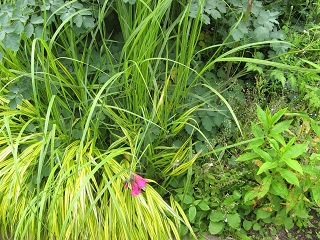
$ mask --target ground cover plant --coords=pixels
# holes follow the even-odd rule
[[[7,239],[179,239],[187,235],[193,239],[209,233],[249,240],[256,234],[266,235],[269,227],[273,235],[282,228],[304,227],[320,209],[319,175],[319,64],[316,53],[319,48],[317,20],[318,13],[317,2],[301,5],[299,0],[291,5],[281,2],[233,0],[221,1],[124,0],[84,1],[51,0],[47,2],[32,0],[14,0],[0,2],[0,123],[0,236]],[[292,32],[293,25],[297,30],[301,22],[305,24],[299,32]],[[281,95],[276,105],[273,97]]]

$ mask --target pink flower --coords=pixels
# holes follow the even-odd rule
[[[146,186],[147,180],[142,177],[141,176],[137,174],[133,174],[134,178],[134,180],[137,184],[140,189],[145,188]]]
[[[139,195],[142,191],[141,190],[136,182],[131,182],[131,186],[132,190],[131,192],[131,196]]]
[[[146,187],[146,184],[148,181],[139,175],[137,174],[132,174],[132,175],[129,181],[127,180],[126,179],[124,183],[126,190],[128,187],[130,181],[131,185],[131,195],[133,196],[138,195],[143,192],[141,190],[141,189]]]

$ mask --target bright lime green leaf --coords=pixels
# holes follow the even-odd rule
[[[283,132],[289,129],[289,128],[291,124],[292,120],[287,120],[282,122],[281,122],[277,124],[273,127],[271,128],[270,133],[271,134],[278,134]]]
[[[284,114],[286,112],[287,108],[283,108],[285,109],[280,110],[273,115],[271,119],[270,125],[274,125]]]
[[[210,234],[213,234],[214,235],[219,233],[223,230],[224,226],[224,222],[213,222],[211,221],[209,225],[209,230]]]
[[[280,168],[277,170],[279,171],[281,176],[289,183],[293,184],[297,186],[299,186],[299,181],[296,175],[291,171],[286,169]]]
[[[276,140],[272,139],[268,139],[268,141],[271,147],[278,152],[280,148],[278,142]]]
[[[263,137],[264,135],[264,133],[261,127],[254,123],[252,123],[251,130],[253,134],[256,138]]]
[[[316,187],[312,188],[312,191],[311,189],[313,199],[316,203],[318,206],[319,208],[320,206],[320,189],[317,185]]]
[[[267,163],[263,163],[259,169],[259,171],[257,172],[257,176],[258,175],[270,169],[276,168],[278,165],[278,163],[276,162],[265,162]]]
[[[290,159],[283,159],[284,162],[286,162],[286,164],[294,170],[302,174],[303,174],[303,171],[301,166],[298,161]]]
[[[266,114],[258,104],[257,107],[257,115],[261,123],[267,123],[267,118]]]
[[[259,156],[258,154],[253,152],[248,152],[250,153],[245,153],[241,155],[237,158],[237,161],[246,161],[254,159],[259,157]]]
[[[230,227],[234,229],[238,228],[240,226],[241,220],[240,215],[237,213],[233,213],[235,214],[227,214],[226,219],[227,217],[227,222]]]
[[[290,147],[286,150],[282,156],[283,159],[295,158],[299,156],[306,151],[306,150],[308,146],[307,142],[306,144],[297,144]]]
[[[262,149],[257,148],[253,148],[254,151],[262,158],[266,161],[272,162],[272,158],[269,153],[266,153],[268,152],[262,150]]]

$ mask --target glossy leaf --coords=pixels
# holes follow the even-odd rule
[[[297,186],[299,186],[299,181],[296,175],[291,171],[286,169],[280,168],[277,170],[281,173],[280,174],[288,183],[293,184]]]
[[[302,174],[303,174],[303,171],[301,166],[298,161],[290,159],[284,159],[283,161],[291,168],[296,171]]]
[[[276,162],[265,162],[267,163],[263,163],[261,167],[260,166],[258,173],[257,171],[257,175],[258,175],[270,169],[276,168],[278,165],[278,163]]]

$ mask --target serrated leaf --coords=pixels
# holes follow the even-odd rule
[[[195,219],[197,211],[196,212],[196,207],[195,206],[191,206],[188,211],[188,217],[190,222],[193,222],[194,218]]]
[[[277,181],[273,180],[271,184],[272,189],[273,188],[277,195],[278,195],[284,199],[287,199],[288,194],[288,190],[286,184],[282,181]]]
[[[253,152],[248,152],[250,153],[245,153],[239,156],[236,161],[246,161],[254,159],[259,157],[259,155],[257,153]]]
[[[4,46],[7,48],[11,49],[13,51],[17,51],[19,50],[20,42],[20,36],[18,34],[14,33],[9,33],[8,35],[7,33],[4,39]]]
[[[269,40],[269,34],[270,32],[268,28],[263,26],[258,26],[260,27],[257,27],[254,31],[255,38],[259,41],[262,41]]]
[[[217,211],[213,211],[211,212],[209,217],[211,222],[217,222],[221,221],[225,219],[225,214],[223,214],[223,212],[219,210],[215,210]]]
[[[223,229],[224,227],[224,223],[222,222],[213,222],[211,221],[209,225],[209,230],[210,234],[214,234],[213,235],[220,233]]]
[[[198,206],[201,210],[206,211],[210,210],[210,208],[208,204],[204,201],[201,201],[198,205]]]
[[[303,171],[301,166],[298,161],[290,159],[284,159],[284,162],[290,167],[294,170],[302,174],[303,174]]]
[[[292,120],[287,120],[282,122],[281,122],[277,124],[273,127],[271,128],[270,133],[271,134],[278,134],[283,132],[289,129],[289,128],[291,124]]]
[[[228,224],[231,228],[236,229],[240,226],[241,220],[240,215],[237,213],[233,213],[235,214],[227,214],[226,218],[227,217]]]
[[[291,171],[286,169],[280,168],[277,170],[281,173],[280,174],[288,183],[293,184],[299,187],[299,181],[296,175]]]
[[[275,69],[277,70],[272,70],[270,74],[270,76],[274,78],[275,80],[279,80],[281,83],[283,87],[285,87],[286,81],[286,79],[283,72],[279,70]]]
[[[259,171],[257,172],[257,176],[258,175],[270,169],[276,168],[278,165],[276,162],[265,162],[267,163],[263,163],[259,169]]]
[[[34,28],[32,24],[30,23],[29,22],[26,26],[24,31],[27,38],[30,38],[32,35],[34,31]]]
[[[308,146],[307,142],[306,144],[298,144],[291,146],[283,153],[282,158],[285,159],[295,158],[299,156],[305,152]]]
[[[40,16],[34,14],[31,16],[30,23],[33,24],[40,24],[44,23],[44,19]]]

